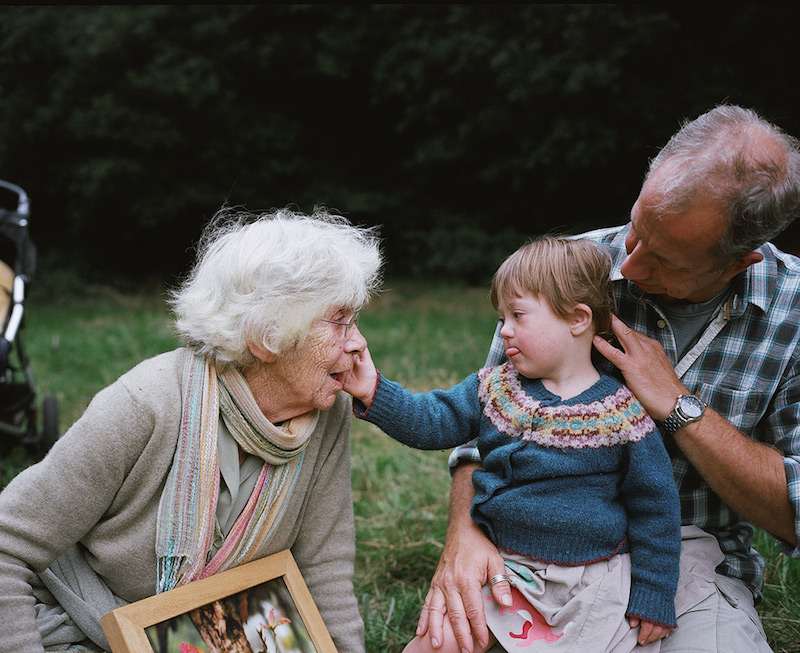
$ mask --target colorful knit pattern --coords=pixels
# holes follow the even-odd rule
[[[544,446],[563,449],[598,448],[639,441],[655,430],[655,424],[627,387],[621,386],[616,392],[605,397],[601,400],[593,400],[586,403],[569,401],[548,405],[526,393],[521,384],[519,374],[509,361],[499,367],[482,369],[478,373],[480,400],[484,407],[483,411],[485,415],[499,432]]]

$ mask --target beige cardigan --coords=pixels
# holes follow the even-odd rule
[[[142,362],[94,398],[84,414],[56,444],[43,461],[23,472],[0,494],[0,613],[4,624],[0,638],[0,651],[43,651],[35,621],[34,600],[30,583],[31,570],[39,573],[76,541],[87,549],[87,560],[116,596],[131,602],[154,594],[156,583],[155,531],[158,506],[175,451],[181,411],[182,373],[187,350],[179,349]],[[350,398],[342,392],[331,409],[323,412],[305,453],[299,478],[268,553],[290,548],[340,653],[363,652],[363,626],[353,591],[354,523],[350,478],[349,438]]]

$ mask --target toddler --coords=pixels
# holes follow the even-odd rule
[[[627,387],[611,376],[602,375],[592,363],[592,337],[609,334],[613,309],[608,258],[589,240],[547,237],[526,245],[507,258],[492,278],[491,301],[498,313],[507,362],[497,367],[481,369],[451,389],[413,394],[379,374],[366,350],[345,382],[345,390],[354,395],[354,412],[402,443],[418,449],[447,449],[477,438],[483,467],[472,475],[476,494],[471,507],[472,518],[485,529],[505,560],[511,583],[512,606],[494,604],[488,583],[483,587],[491,639],[486,647],[473,649],[482,653],[498,643],[505,650],[599,653],[632,651],[639,643],[656,652],[660,640],[676,626],[674,600],[678,578],[680,546],[679,504],[670,461],[654,423]],[[405,648],[406,652],[459,650],[447,618],[442,649],[432,649],[428,637],[417,637]]]

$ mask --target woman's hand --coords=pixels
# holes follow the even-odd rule
[[[377,385],[378,377],[378,372],[371,358],[368,348],[366,348],[353,355],[353,366],[350,371],[346,372],[339,377],[343,385],[343,390],[362,402],[367,408],[371,405]]]

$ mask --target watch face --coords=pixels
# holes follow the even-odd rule
[[[705,406],[700,399],[692,395],[688,395],[681,398],[680,409],[689,419],[698,418],[703,414]]]

